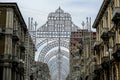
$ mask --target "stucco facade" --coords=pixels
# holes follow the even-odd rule
[[[99,80],[120,80],[120,66],[119,57],[120,59],[119,55],[120,47],[119,49],[120,41],[120,33],[119,35],[120,27],[119,29],[120,24],[119,26],[120,21],[119,23],[120,17],[119,19],[120,13],[120,0],[104,0],[99,11],[97,16],[93,25],[93,28],[95,28],[97,32],[96,33],[96,37],[97,37],[95,46],[94,46],[96,58],[97,62],[95,71],[94,71],[96,74],[96,79]]]
[[[0,80],[30,80],[30,70],[32,66],[33,62],[34,64],[34,59],[35,47],[30,36],[28,32],[27,27],[22,16],[20,11],[16,3],[0,3],[0,76]]]

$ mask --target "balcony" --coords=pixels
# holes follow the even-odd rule
[[[106,56],[102,57],[102,59],[101,64],[103,69],[108,69],[109,65],[109,57],[107,56]]]
[[[75,56],[74,55],[73,60],[79,60],[81,58],[79,56]]]
[[[94,67],[94,72],[95,74],[99,74],[102,70],[102,68],[100,64],[95,64]]]
[[[3,54],[1,55],[0,56],[0,64],[1,62],[0,66],[8,67],[12,67],[11,62],[12,62],[12,58],[11,54]],[[8,63],[9,64],[4,64],[4,63]]]
[[[118,22],[120,19],[120,7],[115,7],[113,12],[113,16],[112,21],[116,23],[118,23]]]
[[[108,35],[110,39],[111,36],[113,38],[115,35],[115,30],[114,29],[110,29],[112,30],[108,31]]]
[[[21,60],[19,60],[19,64],[18,67],[21,74],[24,74],[25,69],[24,68],[24,62],[21,58]]]
[[[109,40],[108,28],[103,28],[102,32],[101,33],[101,37],[104,42],[107,43]]]
[[[20,48],[21,52],[24,52],[25,50],[25,46],[24,42],[21,42],[20,44]]]
[[[21,58],[19,61],[19,68],[24,68],[24,62]]]
[[[14,41],[19,41],[19,37],[20,38],[17,30],[14,30],[13,32],[13,36],[12,37]]]
[[[2,28],[0,28],[0,37],[2,33]]]
[[[0,61],[5,62],[11,62],[12,60],[12,55],[10,54],[2,54],[4,55],[0,55]]]
[[[94,50],[98,51],[99,50],[100,42],[101,41],[96,41],[94,44]]]
[[[12,60],[13,66],[17,66],[19,62],[19,60],[17,56],[12,56]]]
[[[120,43],[118,43],[114,46],[113,51],[114,49],[112,56],[113,54],[113,56],[116,61],[120,61]]]
[[[73,58],[75,59],[79,59],[78,55],[79,56],[80,56],[79,49],[73,49],[71,52]]]
[[[3,34],[3,31],[1,27],[0,30],[0,38]]]
[[[74,71],[79,71],[80,69],[80,67],[78,65],[74,65],[73,67]]]

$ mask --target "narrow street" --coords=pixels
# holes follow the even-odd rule
[[[89,3],[87,0],[79,1],[75,0],[65,1],[52,1],[44,0],[42,5],[39,0],[34,2],[32,8],[30,6],[32,3],[30,0],[28,5],[25,5],[28,0],[23,1],[17,0],[13,1],[7,0],[9,1],[5,1],[1,0],[0,3],[0,80],[120,80],[120,55],[119,57],[120,51],[120,33],[119,35],[120,30],[119,25],[120,27],[120,0],[103,0],[101,1],[93,0]],[[77,22],[79,16],[81,22]],[[50,4],[45,7],[43,4]],[[40,3],[39,7],[35,7],[38,6],[38,2]],[[54,6],[52,2],[56,3]],[[83,18],[84,15],[85,21]],[[40,8],[44,7],[44,9]]]

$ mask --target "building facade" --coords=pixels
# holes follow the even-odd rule
[[[71,33],[70,44],[70,70],[69,79],[72,80],[86,80],[84,79],[89,80],[93,80],[91,79],[92,73],[93,68],[92,70],[94,63],[93,65],[94,61],[93,50],[93,46],[92,46],[96,38],[95,39],[96,34],[95,32],[91,32],[86,29],[84,30],[78,30],[77,32],[73,32]]]
[[[42,62],[38,62],[34,63],[36,64],[34,71],[35,72],[34,75],[35,73],[34,78],[36,75],[36,80],[51,80],[50,70],[49,69],[47,64]]]
[[[120,33],[119,35],[120,31],[120,27],[119,29],[120,23],[119,25],[120,21],[119,22],[120,18],[120,0],[103,0],[103,2],[98,14],[94,22],[93,27],[94,28],[95,28],[97,32],[96,33],[96,38],[97,36],[96,42],[94,46],[95,54],[97,63],[96,61],[96,70],[95,68],[94,73],[97,75],[95,76],[97,80],[120,80],[120,56],[119,58],[120,51],[119,53],[120,49]]]
[[[16,3],[0,3],[0,76],[0,80],[30,80],[30,68],[31,70],[32,65],[34,62],[34,58],[35,48],[31,38],[27,29],[27,27],[22,16],[20,11]],[[29,78],[27,78],[28,76]]]

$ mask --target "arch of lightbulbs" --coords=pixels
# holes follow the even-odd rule
[[[70,36],[71,32],[76,31],[77,31],[78,28],[79,27],[74,24],[73,24],[71,16],[69,13],[66,13],[59,7],[56,11],[49,14],[48,17],[48,21],[42,26],[36,30],[36,35],[34,35],[34,32],[32,36],[36,36],[36,48],[39,49],[41,49],[36,52],[39,54],[38,57],[38,61],[41,61],[47,63],[50,70],[51,75],[52,79],[52,80],[56,80],[56,78],[60,77],[65,79],[69,73],[69,44]],[[61,73],[61,76],[60,74],[58,75],[57,73]]]

